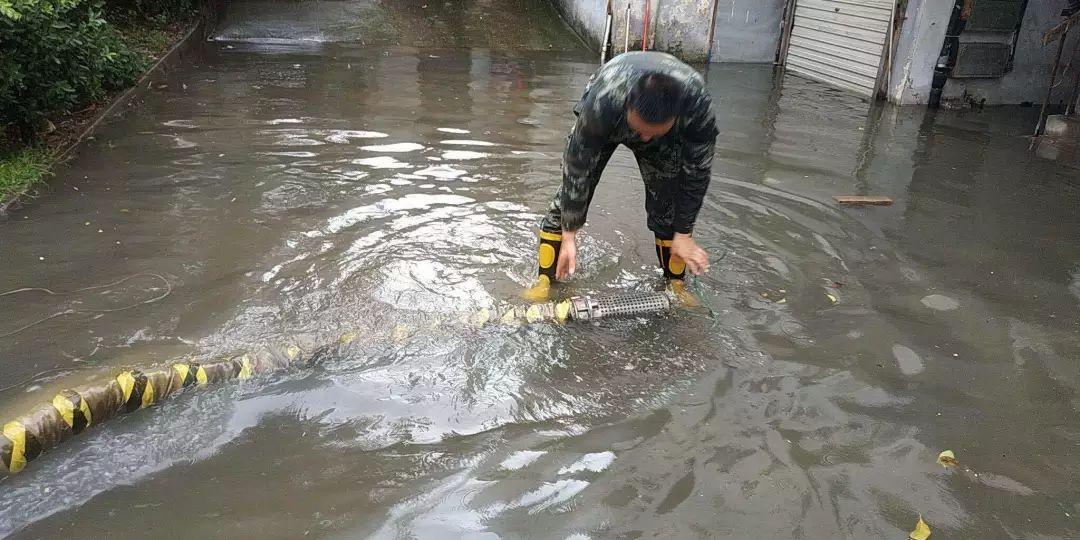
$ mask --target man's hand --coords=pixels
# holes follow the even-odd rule
[[[699,275],[709,270],[709,265],[708,254],[696,244],[691,235],[687,234],[676,233],[673,238],[671,250],[672,256],[677,256],[684,260],[690,273]],[[565,251],[566,244],[564,238],[563,250]]]
[[[577,253],[576,242],[576,231],[566,231],[564,230],[562,234],[562,240],[559,254],[556,266],[556,271],[555,275],[557,280],[562,281],[572,276],[576,270],[576,257]]]

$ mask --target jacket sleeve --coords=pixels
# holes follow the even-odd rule
[[[609,146],[614,119],[609,117],[602,103],[595,99],[595,92],[586,91],[581,101],[575,106],[574,111],[577,117],[568,139],[563,158],[562,182],[558,202],[561,212],[562,229],[568,231],[576,231],[584,225],[589,203],[606,162],[604,149]]]
[[[682,161],[678,189],[675,200],[674,232],[688,234],[692,232],[710,182],[715,140],[717,132],[711,98],[704,91],[693,100],[684,117],[683,137],[681,153]]]

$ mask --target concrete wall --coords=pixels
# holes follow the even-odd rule
[[[986,104],[1016,104],[1026,102],[1041,103],[1046,93],[1049,73],[1056,53],[1055,44],[1044,46],[1040,42],[1043,34],[1062,20],[1059,13],[1067,4],[1067,0],[1030,0],[1022,24],[1017,43],[1012,70],[1000,78],[974,79],[949,78],[942,94],[942,107],[965,107],[971,102],[981,102],[984,98]],[[926,104],[929,96],[934,67],[938,60],[953,4],[951,0],[910,0],[896,51],[897,60],[892,67],[888,90],[890,101],[901,104]],[[1061,65],[1068,62],[1080,33],[1080,29],[1074,29],[1065,49]],[[1072,85],[1067,83],[1058,85],[1053,94],[1053,101],[1058,102],[1067,98]],[[975,32],[961,33],[961,42],[979,37]],[[1073,66],[1080,66],[1080,53],[1073,60]]]
[[[1045,96],[1056,49],[1056,42],[1045,46],[1040,42],[1043,34],[1061,21],[1060,11],[1068,4],[1067,0],[1030,0],[1024,17],[1015,52],[1013,69],[1000,79],[950,79],[946,84],[943,94],[943,106],[964,106],[969,100],[980,101],[985,98],[987,104],[1013,104],[1025,102],[1041,103]],[[1080,33],[1080,29],[1073,28],[1067,41],[1062,60],[1063,66],[1068,62]],[[1066,100],[1071,90],[1071,84],[1060,84],[1054,91],[1052,101],[1059,102]],[[1080,65],[1080,55],[1072,60],[1074,66]],[[961,43],[968,37],[966,32],[961,34]],[[1071,80],[1072,72],[1065,75]]]
[[[782,26],[783,12],[786,0],[717,0],[716,22],[710,60],[714,62],[739,62],[770,63],[774,61],[779,43]]]
[[[888,98],[891,102],[904,105],[923,104],[928,102],[933,76],[934,67],[940,55],[953,5],[952,0],[909,0],[904,21],[901,28],[888,83]]]
[[[689,62],[702,62],[709,60],[716,62],[772,62],[779,38],[782,14],[785,0],[612,0],[614,14],[613,39],[616,52],[622,52],[626,30],[626,5],[630,4],[630,46],[640,50],[645,2],[652,1],[652,18],[649,48],[671,53]],[[553,0],[560,12],[573,29],[598,50],[604,29],[606,0]],[[717,6],[715,38],[711,48],[709,41],[714,2]]]

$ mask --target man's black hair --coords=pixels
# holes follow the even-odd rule
[[[651,124],[657,124],[667,122],[679,114],[683,95],[682,85],[673,77],[659,73],[652,73],[642,76],[631,90],[628,97],[628,107],[633,110],[645,121]]]

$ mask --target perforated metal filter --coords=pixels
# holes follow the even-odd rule
[[[671,300],[665,293],[627,293],[616,295],[600,297],[595,300],[601,317],[609,317],[632,316],[663,311],[671,309]]]

